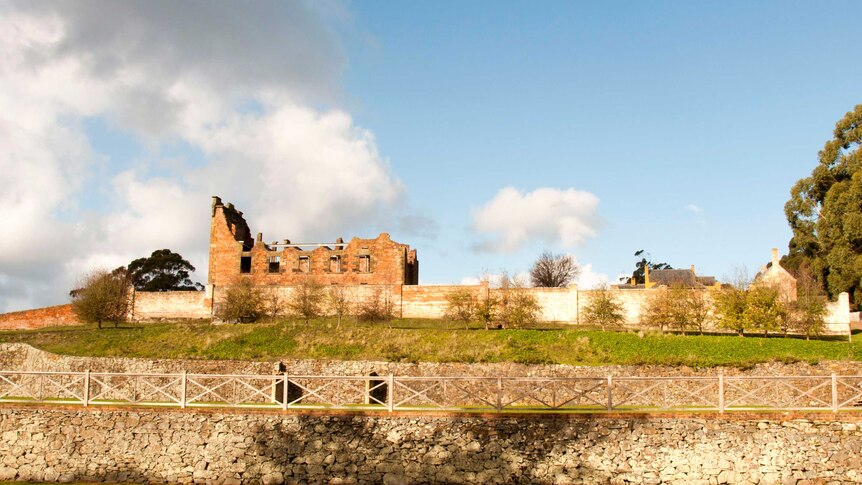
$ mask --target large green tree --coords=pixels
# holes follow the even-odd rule
[[[173,291],[202,290],[203,286],[190,280],[190,272],[196,271],[194,267],[180,255],[168,249],[161,249],[153,252],[149,257],[137,259],[128,264],[128,273],[131,281],[136,290],[143,291]]]
[[[808,264],[827,292],[833,297],[844,290],[850,294],[856,304],[862,303],[862,152],[859,148],[862,137],[862,103],[836,123],[833,139],[829,140],[819,154],[819,162],[810,176],[799,180],[791,190],[791,197],[785,206],[785,212],[793,234],[789,247],[789,254],[782,261],[782,265],[794,272],[803,264]]]
[[[645,268],[649,268],[650,271],[654,270],[673,269],[668,263],[657,263],[648,260],[649,254],[645,252],[642,248],[634,253],[635,257],[640,258],[640,260],[636,262],[636,267],[632,274],[632,278],[634,278],[636,284],[641,284],[645,283]]]

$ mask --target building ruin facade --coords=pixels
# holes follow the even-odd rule
[[[386,232],[373,239],[353,238],[346,244],[341,237],[330,243],[292,243],[287,239],[265,243],[261,232],[254,239],[242,212],[229,203],[225,204],[215,195],[212,202],[209,255],[208,287],[231,286],[244,278],[257,285],[292,286],[311,279],[323,284],[334,285],[417,285],[419,265],[416,250],[407,245],[393,241]]]

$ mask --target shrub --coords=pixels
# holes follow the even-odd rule
[[[218,318],[224,321],[238,323],[242,323],[253,322],[259,319],[264,313],[264,298],[262,290],[254,285],[247,279],[243,279],[236,284],[228,287],[224,299],[219,304],[217,308],[216,314]]]
[[[307,279],[294,287],[290,297],[287,303],[289,309],[293,315],[304,320],[307,325],[311,319],[324,315],[324,300],[325,299],[324,286],[315,280]]]
[[[121,268],[112,272],[101,270],[94,271],[83,277],[78,287],[70,292],[72,296],[72,308],[78,319],[83,322],[94,323],[101,329],[103,322],[112,321],[115,327],[121,322],[127,320],[131,305],[130,298],[130,283],[125,269]]]
[[[446,301],[445,318],[455,321],[462,321],[467,329],[469,322],[475,319],[477,303],[475,295],[468,289],[462,288],[449,293],[446,297]]]
[[[331,287],[326,296],[325,301],[325,305],[329,314],[337,318],[337,322],[336,329],[340,326],[343,317],[353,314],[355,304],[353,291],[341,286],[336,285]]]
[[[495,315],[502,328],[512,327],[517,328],[526,326],[533,323],[538,319],[540,308],[534,295],[526,289],[524,283],[517,278],[510,277],[507,272],[502,271],[500,277],[499,298]]]
[[[587,323],[600,326],[603,331],[608,325],[612,327],[622,325],[625,321],[625,314],[623,305],[617,298],[607,287],[602,287],[594,291],[590,300],[581,311],[581,318]]]
[[[395,306],[390,293],[389,289],[383,290],[377,287],[371,296],[363,300],[358,309],[357,316],[359,320],[369,322],[389,322],[394,316]]]

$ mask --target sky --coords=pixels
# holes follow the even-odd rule
[[[574,255],[580,265],[579,287],[590,288],[633,271],[636,250],[644,249],[656,261],[722,278],[744,265],[752,272],[769,260],[772,246],[785,252],[790,233],[782,210],[794,181],[809,174],[838,120],[862,100],[862,69],[855,46],[861,2],[580,2],[184,1],[95,1],[57,2],[0,0],[0,201],[0,312],[64,303],[76,281],[90,269],[118,267],[163,247],[177,251],[196,265],[195,280],[206,282],[210,197],[217,194],[242,210],[253,232],[263,232],[265,240],[333,241],[338,237],[373,237],[383,231],[419,250],[421,284],[473,283],[482,274],[523,273],[543,250]]]

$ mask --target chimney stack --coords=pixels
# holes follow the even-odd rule
[[[692,274],[696,274],[695,270],[695,268],[696,270],[695,265],[692,264],[690,267],[690,270]]]
[[[772,251],[772,263],[776,266],[779,262],[779,252],[778,248],[773,248]]]

